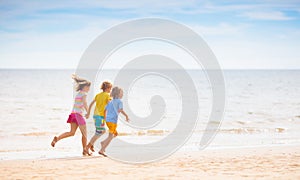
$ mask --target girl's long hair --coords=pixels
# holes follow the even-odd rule
[[[76,84],[76,88],[75,86],[76,91],[80,91],[81,90],[86,86],[90,86],[91,84],[91,82],[85,79],[78,77],[75,73],[74,75],[73,73],[72,78],[75,82]]]

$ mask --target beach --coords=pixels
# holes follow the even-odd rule
[[[275,146],[273,147],[263,147],[253,148],[231,149],[206,150],[195,152],[178,152],[163,160],[145,164],[128,164],[115,161],[111,159],[96,155],[87,157],[76,157],[36,160],[16,160],[0,161],[0,167],[1,171],[0,175],[0,179],[92,179],[108,178],[115,179],[200,179],[222,179],[226,178],[235,179],[300,179],[300,146]]]
[[[159,161],[143,164],[128,164],[116,161],[111,158],[105,158],[95,153],[90,157],[82,157],[81,134],[78,130],[74,137],[65,139],[57,143],[53,149],[50,144],[53,137],[69,130],[70,126],[66,121],[73,104],[73,85],[70,76],[74,71],[68,70],[1,70],[0,74],[3,78],[3,83],[0,95],[1,113],[0,146],[0,179],[98,179],[102,178],[121,179],[222,179],[226,178],[235,179],[300,179],[300,135],[299,131],[300,85],[300,70],[291,70],[257,71],[253,70],[237,71],[225,71],[227,98],[225,114],[220,126],[212,140],[204,150],[199,150],[201,141],[207,124],[213,124],[217,122],[207,122],[211,109],[211,91],[202,71],[188,71],[196,81],[195,85],[199,91],[198,98],[200,112],[197,121],[197,126],[192,130],[189,139],[172,155]],[[142,130],[133,128],[122,122],[118,123],[119,140],[139,144],[147,144],[161,141],[174,131],[179,119],[178,95],[172,91],[172,85],[154,80],[152,76],[145,82],[137,82],[130,101],[129,106],[124,107],[126,111],[132,109],[137,115],[147,117],[149,113],[149,103],[152,97],[157,94],[164,98],[167,107],[166,112],[157,126]],[[99,90],[99,85],[103,79],[112,79],[114,71],[105,71],[99,80],[94,80],[94,91],[89,93],[89,102]],[[93,118],[87,120],[88,140],[94,135],[94,127]],[[117,147],[114,140],[106,152],[109,156],[113,154],[113,148]],[[100,147],[99,142],[108,136],[106,132],[95,145],[96,152]],[[181,134],[176,134],[169,143],[176,143]],[[120,146],[119,155],[125,154],[125,149]],[[163,149],[161,145],[154,147]],[[158,83],[153,85],[152,81]]]
[[[148,180],[233,179],[259,179],[300,180],[300,0],[280,1],[209,1],[121,1],[117,3],[113,1],[66,1],[58,3],[51,1],[11,1],[0,1],[1,20],[0,67],[1,86],[0,93],[0,180],[55,179],[87,180],[94,179]]]

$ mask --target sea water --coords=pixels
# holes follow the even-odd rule
[[[73,105],[74,90],[71,75],[75,70],[0,70],[1,83],[0,100],[1,111],[0,116],[0,160],[15,159],[30,159],[59,158],[81,156],[81,135],[79,130],[74,137],[65,139],[57,143],[55,149],[50,146],[53,137],[69,130],[69,126],[66,122]],[[226,105],[223,118],[219,120],[221,124],[215,136],[206,148],[234,148],[263,146],[300,145],[300,70],[224,70],[226,98]],[[156,125],[147,129],[136,129],[125,123],[121,114],[118,126],[119,138],[130,143],[146,144],[164,139],[176,128],[182,110],[180,93],[175,86],[166,79],[153,76],[149,76],[136,81],[131,85],[127,95],[128,107],[124,106],[124,110],[132,112],[138,117],[147,117],[151,112],[150,100],[155,95],[160,95],[164,100],[166,105],[164,116],[159,119],[152,121],[157,121]],[[197,100],[199,105],[198,118],[194,121],[198,124],[191,131],[191,136],[179,151],[198,151],[200,147],[200,142],[211,114],[212,99],[211,85],[203,70],[189,70],[188,73],[192,78],[198,94],[191,94],[190,100]],[[100,72],[95,79],[90,79],[93,83],[88,98],[88,104],[100,90],[100,85],[103,80],[109,80],[113,82],[117,70],[106,70]],[[87,121],[88,139],[93,135],[94,131],[93,121],[90,117]],[[96,144],[108,135],[105,134]]]

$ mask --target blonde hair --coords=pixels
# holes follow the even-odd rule
[[[107,89],[112,87],[112,83],[108,82],[109,81],[104,81],[101,86],[101,89],[104,91]]]
[[[110,96],[114,98],[112,99],[116,99],[119,98],[121,92],[123,92],[122,88],[121,88],[117,86],[113,87],[113,88],[111,92]]]
[[[75,73],[74,75],[73,73],[72,78],[75,82],[76,84],[76,91],[80,91],[81,90],[86,86],[90,86],[91,84],[91,82],[85,79],[78,77]]]

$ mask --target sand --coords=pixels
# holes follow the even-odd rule
[[[104,178],[117,179],[184,179],[222,179],[226,178],[235,179],[300,179],[300,146],[277,146],[273,147],[265,147],[245,148],[210,150],[205,150],[197,152],[178,152],[163,160],[152,163],[135,165],[118,162],[111,159],[96,155],[89,157],[82,157],[36,160],[24,160],[0,161],[0,167],[1,171],[0,175],[0,179],[92,179],[100,179]]]

